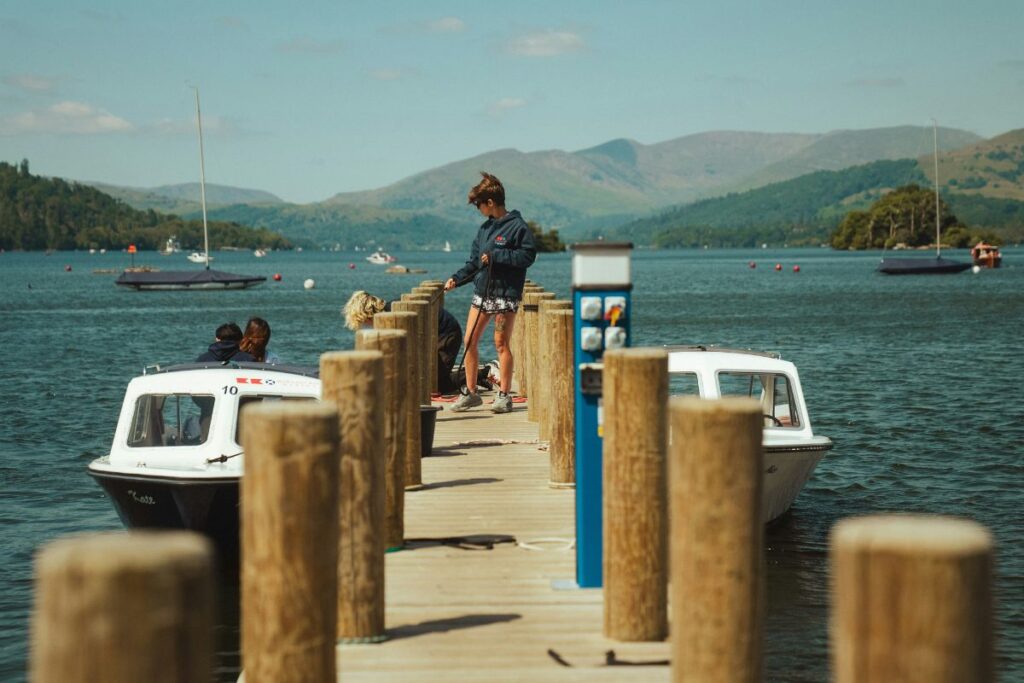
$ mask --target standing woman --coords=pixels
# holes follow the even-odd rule
[[[491,408],[496,413],[512,412],[510,393],[514,363],[510,345],[527,269],[535,261],[536,253],[532,232],[517,210],[507,211],[505,207],[505,191],[498,178],[482,171],[483,179],[468,192],[468,199],[486,219],[479,229],[466,264],[448,279],[445,285],[445,292],[472,281],[474,285],[474,293],[467,321],[466,350],[464,360],[467,378],[476,378],[479,362],[478,342],[490,320],[494,318],[494,343],[499,356],[500,372],[500,390]],[[451,407],[451,411],[460,412],[482,404],[482,400],[476,392],[475,381],[468,381],[466,391]]]

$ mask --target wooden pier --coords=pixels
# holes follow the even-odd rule
[[[575,573],[574,528],[574,490],[550,488],[548,452],[537,440],[537,423],[527,421],[526,405],[517,403],[512,414],[494,415],[489,411],[485,405],[465,413],[442,412],[438,419],[434,456],[423,460],[424,489],[406,496],[406,549],[386,555],[386,617],[388,640],[376,645],[339,645],[337,662],[340,681],[642,681],[669,681],[669,643],[623,643],[602,638],[602,590],[556,590],[551,581],[572,579]],[[663,662],[646,665],[606,664],[608,651],[614,651],[615,662]],[[462,538],[482,545],[444,543],[440,540]],[[516,542],[496,542],[492,549],[469,549],[513,537]]]

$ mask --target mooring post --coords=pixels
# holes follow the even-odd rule
[[[407,418],[403,394],[406,383],[405,373],[407,354],[406,348],[407,338],[405,331],[396,329],[376,329],[372,330],[360,330],[356,335],[356,349],[366,351],[380,351],[384,357],[383,380],[381,387],[383,409],[384,485],[384,544],[387,549],[402,547],[404,540],[404,454],[406,446],[405,434]],[[377,314],[382,315],[400,315],[396,314]]]
[[[408,381],[406,390],[402,391],[406,418],[406,447],[403,459],[404,471],[403,480],[406,491],[422,489],[422,456],[419,378],[419,369],[421,341],[419,316],[417,314],[419,303],[403,302],[395,302],[392,306],[392,314],[377,314],[374,318],[374,329],[403,329],[407,336],[407,360],[405,374]]]
[[[438,381],[437,375],[438,357],[437,351],[438,345],[440,312],[441,304],[436,292],[433,288],[420,286],[412,289],[412,294],[416,299],[425,301],[429,304],[426,347],[428,351],[427,356],[427,403],[429,404],[433,393],[437,391]]]
[[[569,308],[547,312],[547,348],[551,355],[550,400],[550,442],[549,447],[550,469],[550,487],[555,488],[570,488],[575,486],[575,432],[573,339],[574,313]]]
[[[553,353],[548,349],[549,322],[545,314],[550,311],[571,309],[572,304],[569,300],[544,299],[539,302],[537,322],[538,326],[538,342],[537,347],[538,353],[537,372],[540,379],[534,396],[538,401],[538,435],[541,440],[550,440],[553,409],[551,396],[552,392],[553,376],[556,371],[553,365]]]
[[[35,601],[31,622],[30,682],[83,683],[97,681],[145,681],[149,683],[182,683],[213,680],[213,551],[207,539],[189,532],[140,531],[129,533],[100,533],[68,537],[47,543],[35,557]]]
[[[966,519],[919,515],[879,515],[842,520],[833,528],[830,551],[832,582],[831,648],[834,679],[837,683],[927,681],[931,683],[988,683],[996,679],[994,659],[992,575],[994,563],[993,539],[985,527]]]
[[[242,413],[242,444],[245,454],[245,475],[242,479],[241,504],[242,558],[241,579],[242,607],[242,657],[246,683],[299,683],[335,680],[338,508],[339,480],[338,413],[333,403],[297,402],[268,402],[245,407]]]
[[[763,547],[764,525],[761,515],[762,483],[762,411],[758,401],[746,398],[703,400],[695,398],[673,398],[670,402],[671,422],[669,476],[672,680],[678,683],[686,681],[728,681],[738,683],[754,683],[761,680],[762,656],[762,627],[764,604]]]
[[[526,373],[528,384],[534,388],[527,403],[527,420],[534,422],[538,422],[541,408],[539,401],[539,383],[544,380],[538,377],[539,371],[539,303],[544,300],[553,300],[556,295],[552,292],[532,292],[524,296],[523,303],[524,313],[523,317],[525,337],[525,362],[519,366]]]
[[[319,360],[323,399],[334,402],[338,409],[341,462],[339,504],[337,634],[340,641],[376,641],[384,638],[384,515],[386,447],[384,441],[384,357],[380,351],[346,351],[324,353]]]
[[[663,349],[632,348],[606,351],[604,355],[604,497],[603,508],[604,564],[604,633],[606,637],[627,641],[661,641],[667,636],[667,546],[668,532],[666,502],[666,416],[668,355]]]
[[[417,364],[416,368],[417,388],[416,394],[418,405],[430,405],[430,385],[428,376],[429,368],[429,359],[428,346],[430,342],[429,330],[430,326],[430,305],[428,301],[420,299],[422,295],[415,295],[407,293],[402,295],[402,300],[392,304],[392,311],[414,312],[417,316],[417,333],[416,348]]]
[[[542,287],[527,281],[522,290],[522,299],[517,311],[516,328],[513,333],[511,348],[514,360],[514,379],[519,397],[529,397],[529,386],[526,374],[526,361],[527,353],[525,321],[525,298],[527,294],[543,291]]]

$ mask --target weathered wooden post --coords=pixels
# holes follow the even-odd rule
[[[548,347],[549,323],[546,314],[550,311],[571,309],[573,302],[566,300],[546,299],[539,302],[537,322],[538,326],[538,356],[537,371],[539,379],[534,398],[538,400],[538,437],[543,440],[551,440],[551,425],[553,416],[552,393],[553,376],[555,369],[552,364],[554,360]]]
[[[993,540],[987,529],[971,520],[921,515],[881,515],[841,520],[833,529],[831,540],[832,599],[831,646],[834,679],[837,683],[927,681],[931,683],[986,683],[996,680],[994,663],[992,578],[994,561]]]
[[[711,400],[672,398],[670,403],[671,423],[669,474],[672,677],[672,681],[723,681],[753,683],[761,680],[763,607],[764,603],[762,493],[762,410],[757,400],[742,398]]]
[[[524,317],[525,346],[524,350],[525,362],[520,365],[520,369],[525,372],[529,386],[534,387],[527,403],[527,419],[536,423],[539,419],[541,405],[538,400],[534,400],[539,394],[538,382],[542,379],[538,377],[539,355],[539,303],[544,300],[553,300],[556,295],[552,292],[536,292],[525,295],[523,301]]]
[[[323,399],[334,402],[338,409],[341,459],[339,505],[337,624],[338,638],[344,641],[378,641],[384,638],[384,516],[386,447],[384,441],[384,356],[378,351],[325,352],[321,357],[320,372]]]
[[[572,310],[560,309],[546,313],[547,342],[546,347],[551,356],[550,399],[550,487],[555,488],[570,488],[575,486],[575,411],[573,354],[574,350],[574,319]]]
[[[428,350],[427,357],[427,403],[430,403],[431,395],[437,391],[438,383],[438,356],[437,352],[439,335],[439,323],[441,304],[437,292],[434,288],[419,286],[412,289],[412,294],[419,300],[426,300],[429,305],[428,318],[427,341],[426,346]]]
[[[429,311],[430,307],[428,301],[418,300],[418,295],[402,294],[402,301],[392,303],[392,311],[401,312],[411,312],[417,314],[417,336],[415,349],[417,358],[416,371],[417,396],[418,405],[430,405],[430,395],[428,375],[429,369],[429,362],[428,345],[430,340],[429,333]],[[410,365],[410,370],[414,369]]]
[[[406,347],[407,335],[403,330],[391,329],[360,330],[356,335],[356,350],[381,352],[384,358],[383,381],[381,386],[382,402],[384,407],[383,444],[384,450],[384,544],[387,549],[402,547],[404,540],[404,454],[406,446],[405,434],[407,419],[407,412],[402,394],[406,383],[405,371],[407,355]]]
[[[379,330],[388,329],[400,329],[406,333],[406,363],[402,374],[407,380],[411,380],[415,388],[411,390],[406,389],[401,392],[402,410],[405,417],[405,448],[402,455],[402,479],[405,490],[418,490],[422,488],[421,445],[421,422],[418,391],[419,333],[418,316],[412,311],[395,311],[394,306],[405,306],[400,302],[394,302],[392,313],[380,313],[374,316],[374,328]]]
[[[339,470],[338,412],[332,403],[267,402],[246,407],[242,414],[242,445],[246,456],[241,495],[242,568],[241,573],[243,666],[247,683],[299,683],[335,680],[336,613]]]
[[[668,355],[663,349],[633,348],[605,351],[603,372],[605,417],[603,475],[604,483],[603,518],[604,633],[606,637],[628,641],[663,640],[667,634],[667,548],[666,475],[665,458],[667,425],[666,418]]]
[[[145,681],[149,683],[182,683],[213,680],[213,558],[209,541],[190,532],[103,533],[69,537],[49,542],[38,552],[35,563],[35,602],[31,622],[31,648],[28,679],[35,682]]]
[[[526,375],[526,334],[524,308],[525,298],[527,294],[543,291],[543,288],[527,280],[522,291],[522,298],[517,313],[516,330],[514,331],[511,348],[514,360],[514,375],[513,379],[520,397],[527,397],[529,390],[528,379]]]
[[[413,291],[428,290],[431,294],[434,307],[435,319],[437,323],[434,328],[433,348],[435,353],[432,356],[431,393],[439,393],[439,359],[437,355],[437,351],[439,343],[439,328],[441,312],[444,308],[445,298],[444,286],[443,283],[435,280],[425,280]]]

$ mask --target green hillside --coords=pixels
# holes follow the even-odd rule
[[[905,159],[894,161],[880,161],[839,171],[821,171],[753,190],[682,206],[603,232],[608,237],[663,247],[726,246],[754,246],[761,243],[797,245],[820,244],[829,240],[829,235],[850,211],[864,210],[894,188],[914,183],[927,187],[928,183],[917,160]],[[963,223],[972,228],[994,231],[1009,239],[1024,232],[1024,202],[944,192],[944,199]]]
[[[182,214],[201,211],[201,191],[199,183],[187,183],[146,188],[127,187],[95,182],[83,182],[135,208],[144,210],[151,209],[165,213]],[[208,207],[224,206],[236,204],[282,204],[283,200],[269,192],[208,183],[206,189]]]
[[[184,249],[202,248],[202,222],[184,220],[176,216],[138,210],[90,186],[31,175],[28,161],[22,161],[17,167],[0,161],[0,248],[32,250],[53,249],[62,250],[96,248],[120,249],[132,243],[141,249],[161,248],[169,237],[176,236]],[[291,246],[289,241],[268,230],[255,230],[236,223],[214,222],[209,225],[211,248],[224,246],[286,248]]]
[[[940,156],[939,175],[944,189],[961,194],[1000,199],[1024,200],[1024,129],[1019,129]],[[934,183],[934,171],[931,156],[920,158],[930,183]]]

